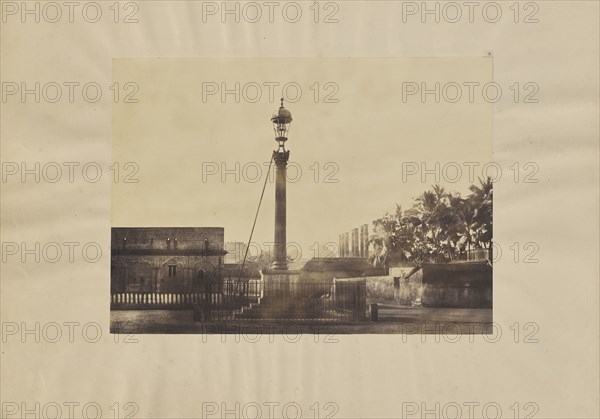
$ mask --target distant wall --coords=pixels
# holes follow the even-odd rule
[[[301,271],[301,280],[305,281],[309,281],[317,283],[333,283],[333,278],[350,278],[361,277],[363,273],[362,271],[342,270],[333,270],[335,271],[317,272],[313,272]]]
[[[333,283],[333,278],[355,278],[371,276],[378,276],[385,275],[386,272],[379,268],[375,268],[370,264],[366,258],[347,257],[345,258],[313,258],[305,263],[301,270],[301,280],[326,283]]]
[[[405,277],[416,267],[414,266],[405,266],[401,267],[390,267],[389,270],[389,275],[395,277]]]
[[[366,277],[367,298],[377,302],[395,302],[397,293],[397,291],[394,287],[394,278],[390,276],[373,276],[369,277]]]

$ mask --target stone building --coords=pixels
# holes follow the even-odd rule
[[[223,256],[227,253],[224,249],[224,229],[220,227],[147,227],[142,228],[111,228],[111,292],[218,292],[222,283]]]
[[[242,242],[225,242],[224,248],[227,253],[224,258],[224,264],[236,264],[242,262],[248,246]]]

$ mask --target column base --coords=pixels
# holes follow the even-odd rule
[[[272,263],[271,270],[279,270],[277,271],[284,270],[288,270],[288,266],[287,262],[282,262],[276,261]]]

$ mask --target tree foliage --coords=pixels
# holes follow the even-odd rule
[[[393,263],[410,262],[445,262],[464,258],[467,252],[476,249],[490,249],[492,240],[493,184],[489,176],[486,180],[479,179],[479,185],[472,185],[468,196],[464,198],[458,193],[449,193],[439,185],[435,185],[429,190],[424,192],[416,198],[412,207],[404,211],[398,204],[394,213],[388,212],[373,222],[374,231],[370,238],[370,261],[376,266],[388,266]]]

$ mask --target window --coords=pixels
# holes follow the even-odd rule
[[[177,266],[175,265],[169,265],[168,268],[169,268],[168,275],[171,278],[176,277],[176,270]]]

